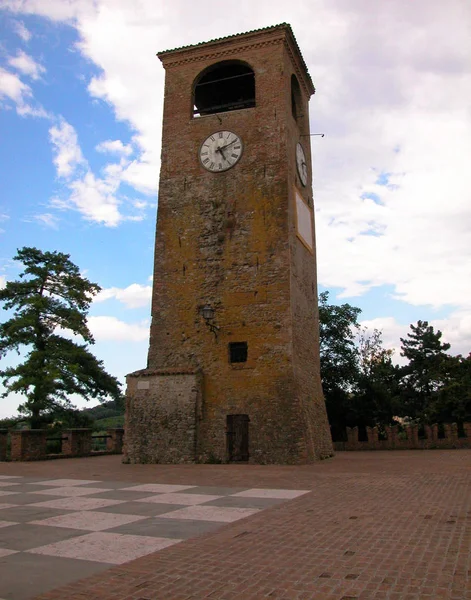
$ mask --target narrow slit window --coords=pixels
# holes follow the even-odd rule
[[[193,112],[194,116],[202,116],[246,108],[255,107],[255,73],[248,65],[233,61],[224,61],[215,65],[204,72],[198,79],[194,91],[194,107]]]
[[[230,342],[229,345],[229,357],[230,363],[243,363],[247,361],[248,351],[248,346],[247,342]]]

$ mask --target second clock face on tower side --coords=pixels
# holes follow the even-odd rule
[[[298,141],[296,148],[296,161],[298,173],[300,179],[303,186],[306,186],[308,178],[307,164],[305,154],[302,146]]]
[[[204,168],[211,172],[220,172],[228,170],[238,162],[242,155],[243,147],[240,137],[234,133],[226,130],[227,131],[219,131],[212,134],[203,142],[199,150],[199,158],[201,163]]]

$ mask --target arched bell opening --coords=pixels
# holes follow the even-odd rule
[[[255,95],[255,74],[252,68],[245,63],[238,61],[222,61],[204,70],[197,78],[194,88],[193,116],[196,117],[236,110],[254,107],[256,102]]]

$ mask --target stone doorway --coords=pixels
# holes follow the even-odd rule
[[[227,456],[228,462],[247,462],[249,459],[249,424],[250,420],[248,415],[242,414],[236,415],[227,415],[226,429],[227,443]]]

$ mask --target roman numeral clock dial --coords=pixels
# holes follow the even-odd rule
[[[203,167],[211,172],[222,172],[227,170],[234,166],[241,158],[243,149],[241,138],[231,131],[220,131],[214,133],[204,140],[199,150],[199,159]]]

